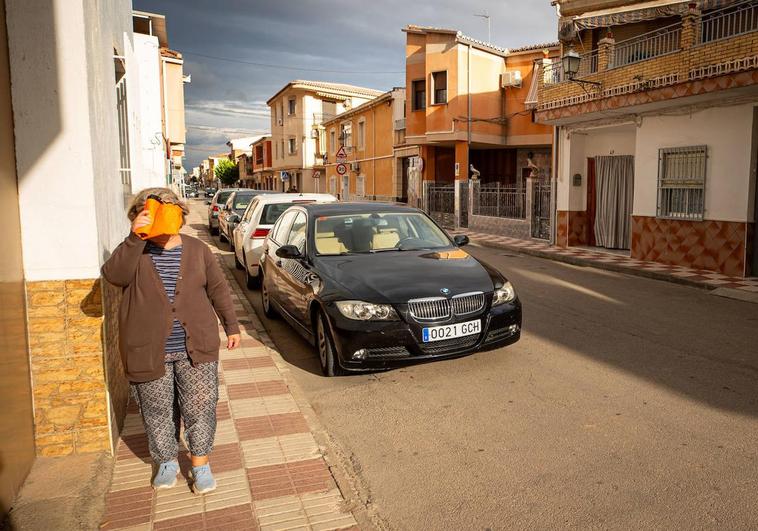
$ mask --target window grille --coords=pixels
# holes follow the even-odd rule
[[[126,76],[122,75],[118,80],[116,84],[118,132],[119,138],[119,150],[120,160],[119,170],[121,183],[126,194],[131,193],[130,143],[129,141],[128,118],[127,92],[126,83]]]
[[[707,156],[707,146],[688,146],[690,147],[666,148],[659,149],[658,194],[657,216],[661,218],[681,219],[698,221],[703,219],[704,215],[706,166]]]
[[[365,195],[365,177],[362,175],[360,175],[356,177],[356,195],[360,197],[364,197]]]

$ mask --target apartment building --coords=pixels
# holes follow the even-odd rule
[[[465,225],[469,220],[469,210],[474,207],[471,215],[514,220],[516,224],[526,219],[526,186],[528,178],[548,179],[551,172],[553,132],[551,126],[537,123],[532,112],[537,102],[537,82],[543,60],[559,56],[558,42],[511,49],[503,48],[468,37],[453,29],[409,25],[402,30],[406,33],[406,103],[404,129],[406,147],[398,151],[399,166],[409,174],[410,198],[412,204],[421,204],[422,195],[435,204],[438,220],[446,224]],[[479,188],[504,187],[511,191],[514,199],[507,210],[490,212],[478,209],[479,201],[469,205],[467,184],[460,190],[456,182],[467,182],[475,179]],[[510,222],[480,219],[490,229],[507,233]]]
[[[407,176],[395,170],[395,141],[394,128],[396,116],[402,115],[405,104],[405,88],[395,88],[314,128],[317,134],[319,155],[323,160],[328,192],[343,199],[394,201],[407,201]],[[346,156],[338,161],[338,153],[341,148]]]
[[[253,142],[252,146],[252,167],[254,188],[268,190],[274,190],[276,185],[272,168],[272,141],[271,136],[266,135]]]
[[[561,40],[561,59],[548,66],[540,82],[537,120],[557,127],[557,243],[562,246],[595,246],[627,252],[634,258],[659,262],[666,266],[686,266],[740,277],[758,272],[756,161],[758,157],[758,2],[741,0],[664,1],[556,0],[560,15],[558,34]]]
[[[295,80],[286,85],[267,101],[271,114],[271,140],[273,148],[272,169],[280,181],[275,188],[279,190],[286,190],[295,185],[299,191],[310,192],[325,191],[323,162],[317,155],[313,127],[344,112],[381,95],[380,91],[350,85],[317,81]]]
[[[147,187],[158,186],[173,186],[182,182],[185,172],[183,165],[186,137],[184,98],[184,84],[190,80],[184,76],[182,54],[169,48],[165,15],[133,10],[132,17],[133,36],[138,77],[136,81],[140,87],[137,108],[143,120],[140,132],[141,144],[140,162],[144,169],[141,173],[139,181],[134,181],[134,192]]]

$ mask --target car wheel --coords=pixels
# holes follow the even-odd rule
[[[224,233],[219,229],[218,231],[219,241],[222,242],[226,241],[226,237]]]
[[[241,263],[237,257],[236,251],[234,254],[234,258],[235,264],[236,269],[241,270],[245,269],[244,265]]]
[[[210,226],[210,231],[211,235],[219,235],[219,228],[217,227],[213,228],[215,227]]]
[[[337,361],[337,355],[324,313],[319,310],[316,328],[316,344],[320,363],[323,374],[328,377],[337,376],[345,373]]]
[[[261,286],[260,278],[260,272],[258,276],[254,276],[250,275],[248,267],[245,260],[243,267],[245,271],[246,281],[246,286],[250,291],[257,288]]]
[[[264,315],[269,318],[272,319],[276,318],[278,315],[276,311],[273,307],[272,303],[270,299],[270,294],[264,278],[261,278],[261,298],[263,309]]]

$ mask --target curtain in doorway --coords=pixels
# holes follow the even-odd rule
[[[615,249],[629,249],[631,238],[631,218],[633,201],[634,157],[629,154],[619,156],[596,156],[596,217],[594,226],[597,245],[603,247]]]

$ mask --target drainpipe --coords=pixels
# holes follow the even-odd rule
[[[468,127],[467,131],[468,157],[470,160],[470,148],[472,137],[471,121],[472,109],[471,86],[471,53],[472,47],[470,43],[468,44],[467,67],[467,123]],[[465,169],[468,173],[468,168]]]

